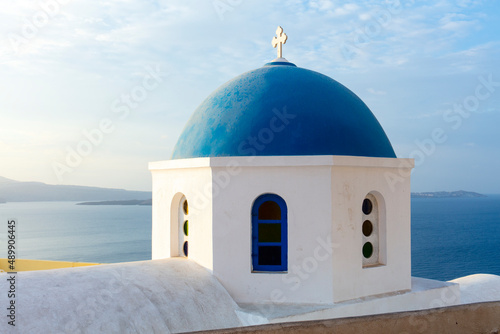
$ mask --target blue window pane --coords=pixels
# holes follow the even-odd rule
[[[259,265],[281,265],[281,246],[260,246],[259,249],[259,254],[258,259]]]
[[[266,201],[260,205],[258,212],[258,219],[261,220],[281,220],[281,210],[278,204],[274,201]]]
[[[261,242],[281,242],[281,224],[280,224],[259,223],[261,224],[258,224],[258,241]]]

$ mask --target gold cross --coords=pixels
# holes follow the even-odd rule
[[[282,27],[280,26],[277,27],[276,33],[277,37],[273,37],[272,44],[275,49],[277,46],[277,56],[278,58],[282,58],[282,47],[286,42],[288,37],[283,31]]]

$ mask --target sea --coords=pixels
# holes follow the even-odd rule
[[[16,245],[18,258],[47,260],[107,263],[137,261],[151,259],[151,206],[138,206],[76,205],[78,202],[13,202],[0,204],[0,257],[7,257],[7,221],[12,218],[16,219],[17,225]],[[411,246],[412,252],[412,275],[431,279],[448,280],[478,273],[484,273],[500,275],[500,194],[479,198],[412,198]]]
[[[477,273],[500,275],[500,195],[488,195],[487,197],[467,198],[413,198],[411,202],[412,206],[411,236],[412,262],[412,276],[441,280],[449,280]]]
[[[151,206],[127,205],[77,205],[78,202],[10,202],[0,204],[0,231],[0,258],[5,258],[7,250],[5,245],[7,236],[7,221],[15,218],[17,227],[16,245],[17,251],[17,258],[28,259],[101,263],[109,263],[135,261],[151,259],[151,222],[152,214]]]

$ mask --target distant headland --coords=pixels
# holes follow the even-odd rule
[[[39,182],[22,182],[9,179],[0,176],[0,204],[8,202],[71,201],[89,201],[77,203],[77,205],[152,205],[151,192],[141,191],[129,191],[122,189],[114,189],[82,186],[60,185],[50,185]],[[411,198],[469,198],[488,197],[485,195],[474,192],[461,190],[449,192],[445,191],[431,192],[415,192],[411,193]]]
[[[108,201],[88,202],[77,203],[77,205],[152,205],[152,199],[147,199],[149,200],[124,200]]]
[[[479,193],[460,190],[459,191],[445,192],[447,191],[431,192],[419,192],[411,193],[411,198],[468,198],[487,197],[487,196]],[[89,202],[77,203],[77,205],[152,205],[152,200],[151,199],[147,200],[133,200],[109,201]]]
[[[130,191],[122,189],[116,189],[95,187],[66,185],[51,185],[39,182],[24,182],[8,179],[0,176],[0,203],[5,202],[29,202],[52,201],[90,201],[141,200],[143,201],[151,198],[151,191]]]
[[[447,191],[431,192],[419,192],[411,193],[411,197],[414,198],[467,198],[488,197],[485,195],[474,192],[465,191],[463,190],[458,190],[460,191],[445,192]]]

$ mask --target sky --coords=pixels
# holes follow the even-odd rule
[[[152,190],[148,162],[170,159],[177,138],[194,110],[216,88],[239,74],[259,67],[277,57],[271,41],[279,24],[289,36],[282,55],[298,66],[320,72],[344,84],[363,100],[381,123],[399,158],[415,158],[415,166],[412,176],[412,191],[466,190],[487,193],[500,193],[500,133],[497,129],[500,122],[500,2],[492,0],[376,1],[338,1],[212,0],[208,1],[178,0],[153,1],[139,0],[86,1],[80,0],[0,1],[0,176],[14,180],[144,190]]]

